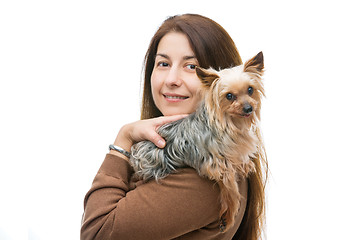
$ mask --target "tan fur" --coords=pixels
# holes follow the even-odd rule
[[[252,160],[259,152],[259,147],[262,142],[258,123],[260,119],[261,99],[264,94],[262,79],[264,65],[262,52],[249,60],[243,65],[220,71],[216,71],[212,69],[206,69],[197,68],[197,72],[198,76],[203,83],[205,99],[205,106],[209,112],[211,124],[214,124],[219,131],[225,133],[221,143],[226,148],[226,152],[225,156],[220,155],[215,148],[213,153],[214,161],[210,164],[202,166],[201,173],[219,184],[221,206],[220,217],[226,221],[224,231],[228,230],[234,223],[235,217],[240,207],[240,195],[237,182],[239,176],[247,177],[251,172],[255,171],[255,166]],[[251,105],[253,110],[248,117],[244,117],[244,106]],[[237,98],[232,101],[226,98],[228,93],[232,94]],[[254,89],[253,93],[249,96],[248,89],[250,86]]]

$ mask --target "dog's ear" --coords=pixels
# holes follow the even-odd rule
[[[219,78],[219,76],[217,75],[215,70],[209,69],[205,69],[198,67],[196,67],[196,73],[199,78],[204,86],[210,87],[213,81]]]
[[[248,72],[257,73],[261,75],[263,74],[264,70],[264,64],[263,53],[261,52],[259,52],[256,56],[249,60],[244,64],[244,72]]]

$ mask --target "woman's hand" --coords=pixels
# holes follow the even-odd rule
[[[136,143],[144,140],[148,140],[154,143],[157,147],[161,148],[165,147],[166,143],[164,139],[157,133],[157,129],[164,124],[172,122],[188,116],[186,113],[182,115],[164,116],[151,119],[144,120],[140,120],[135,122],[124,125],[120,130],[115,140],[114,144],[130,152],[131,146]],[[113,150],[109,151],[113,154],[117,155],[120,154]]]

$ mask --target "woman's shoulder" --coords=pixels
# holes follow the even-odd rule
[[[208,178],[200,176],[196,170],[190,167],[184,167],[186,168],[182,168],[178,169],[165,178],[158,181],[158,184],[170,184],[174,186],[172,187],[184,187],[192,189],[196,189],[198,191],[209,191],[214,194],[214,195],[219,194],[219,188],[215,181],[209,180]]]
[[[138,189],[145,188],[150,190],[154,189],[158,190],[156,192],[161,193],[163,197],[171,199],[172,198],[176,198],[176,201],[180,204],[187,205],[191,204],[195,208],[199,209],[201,211],[205,209],[209,210],[209,204],[211,207],[214,218],[218,217],[220,207],[219,196],[219,187],[216,182],[200,176],[197,171],[192,168],[180,168],[166,177],[157,181],[151,180],[148,182],[144,183],[140,181],[137,185]]]

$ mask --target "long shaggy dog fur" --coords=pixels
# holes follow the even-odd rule
[[[219,184],[220,190],[221,211],[219,215],[221,222],[220,229],[225,231],[234,224],[234,220],[240,206],[240,195],[237,181],[239,176],[247,177],[250,172],[254,171],[254,164],[251,160],[258,151],[261,140],[257,134],[259,130],[257,124],[260,118],[261,98],[264,94],[263,86],[261,78],[263,74],[263,54],[262,51],[243,65],[219,71],[197,68],[196,72],[203,85],[203,101],[194,113],[183,119],[164,125],[158,129],[158,133],[165,138],[167,144],[164,149],[159,149],[150,141],[139,142],[132,147],[130,161],[138,177],[146,181],[152,179],[159,180],[174,172],[179,168],[190,167],[196,169],[199,175],[215,181]]]

